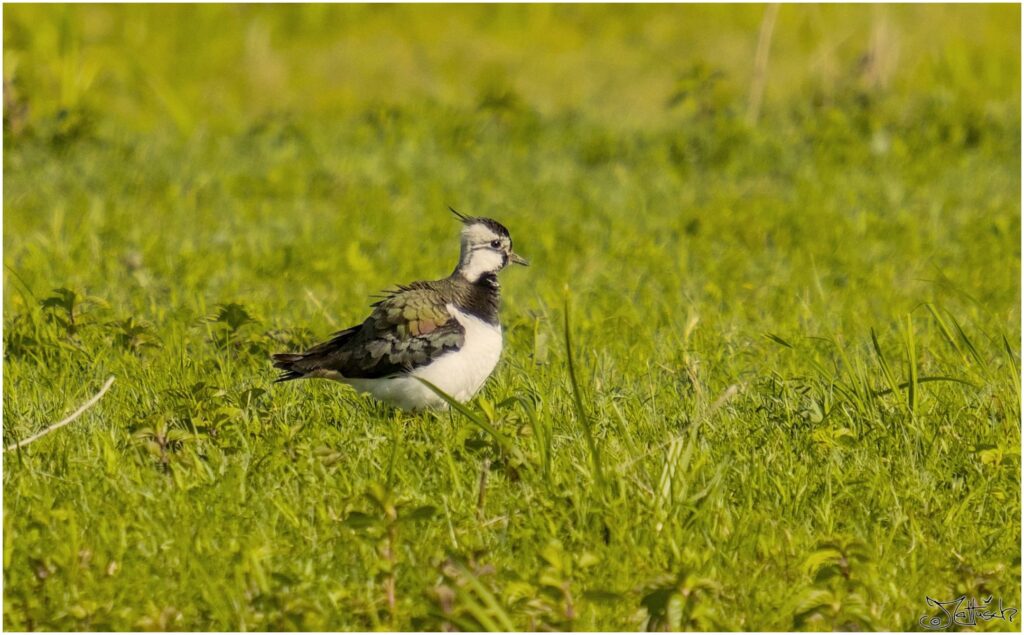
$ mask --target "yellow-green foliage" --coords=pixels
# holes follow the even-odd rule
[[[755,55],[765,6],[113,6],[9,5],[4,7],[4,444],[13,443],[64,417],[115,374],[111,392],[73,424],[4,457],[4,626],[8,629],[912,629],[929,609],[924,597],[993,596],[1020,608],[1020,7],[1010,5],[782,6],[764,59]],[[326,381],[273,385],[269,353],[306,346],[365,317],[369,296],[396,283],[446,275],[455,263],[457,226],[446,206],[501,219],[533,266],[503,273],[506,351],[481,397],[456,414],[403,416]],[[752,97],[762,64],[764,100]]]

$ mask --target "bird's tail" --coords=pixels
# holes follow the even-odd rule
[[[305,354],[285,353],[279,353],[272,356],[274,361],[273,366],[283,371],[275,381],[277,383],[301,378],[305,376],[306,372],[298,367],[298,363],[305,358]]]
[[[360,329],[361,325],[334,333],[331,339],[311,348],[303,353],[280,353],[272,355],[274,361],[273,366],[283,371],[281,375],[274,381],[277,383],[311,376],[315,377],[321,376],[318,371],[324,370],[324,364],[329,362],[330,356],[346,344]]]

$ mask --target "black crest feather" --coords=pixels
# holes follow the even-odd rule
[[[484,225],[500,236],[510,237],[510,234],[507,228],[500,223],[492,219],[484,217],[468,217],[449,206],[449,210],[465,225],[471,225],[479,223]]]
[[[465,224],[470,224],[473,219],[464,215],[453,208],[453,207],[449,206],[448,208],[459,220]]]

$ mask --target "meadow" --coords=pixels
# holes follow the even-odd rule
[[[5,630],[706,630],[920,630],[927,597],[949,601],[963,594],[1021,608],[1020,6],[992,5],[761,6],[339,6],[5,5],[4,13],[3,294],[3,440],[6,447],[63,418],[115,377],[109,393],[69,426],[3,455],[3,623]],[[274,385],[269,354],[308,346],[365,317],[373,295],[398,283],[448,275],[458,256],[457,230],[447,206],[502,221],[531,266],[502,273],[505,352],[481,396],[456,411],[415,415],[396,412],[337,384],[313,381]],[[1020,630],[1019,618],[980,622],[980,629]]]

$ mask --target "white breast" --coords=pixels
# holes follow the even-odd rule
[[[478,392],[497,364],[503,345],[501,325],[491,325],[448,304],[447,309],[465,329],[464,345],[457,351],[447,353],[426,366],[415,369],[409,376],[374,379],[346,379],[342,380],[362,392],[366,392],[378,399],[406,410],[417,410],[431,408],[447,408],[446,402],[415,378],[421,378],[433,384],[460,402],[468,401]]]

